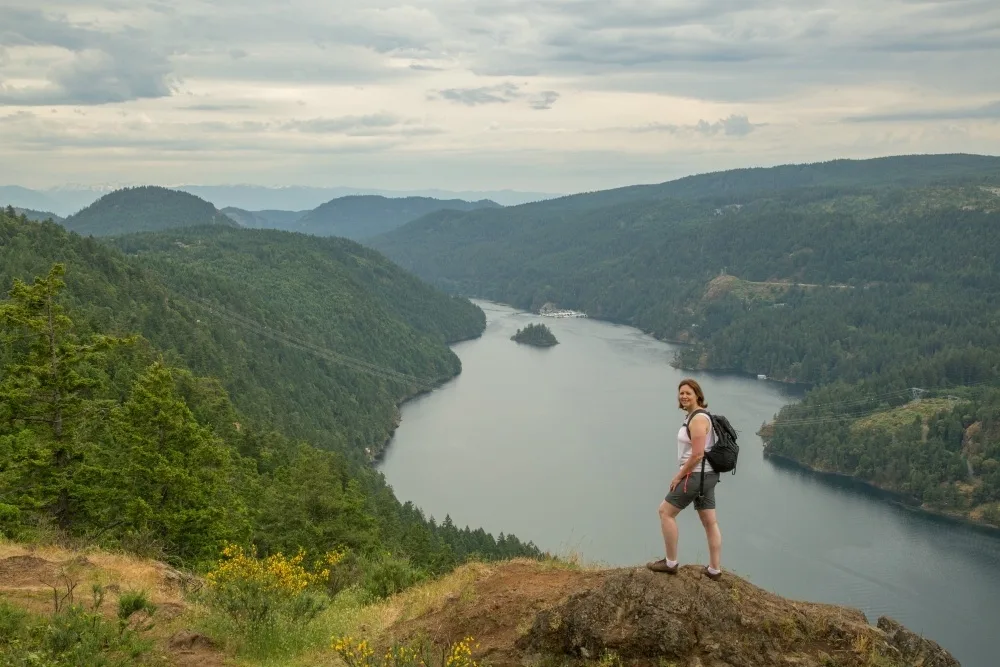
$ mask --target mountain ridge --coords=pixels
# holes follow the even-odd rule
[[[64,220],[64,218],[48,211],[42,211],[26,208],[12,207],[15,213],[19,215],[23,214],[30,220],[39,222],[49,220],[60,223]]]
[[[210,203],[191,194],[158,186],[139,186],[116,190],[101,197],[97,201],[62,221],[63,225],[72,231],[85,235],[107,236],[201,225],[215,225],[236,226],[235,222],[221,213]]]
[[[430,213],[441,211],[464,211],[501,208],[499,204],[490,200],[468,201],[456,199],[444,200],[422,197],[389,198],[378,195],[351,195],[333,199],[306,213],[295,221],[290,229],[319,236],[340,236],[354,240],[361,240],[390,231]]]

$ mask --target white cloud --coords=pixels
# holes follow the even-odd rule
[[[334,184],[380,187],[525,188],[567,191],[662,180],[695,170],[907,152],[966,151],[1000,153],[1000,69],[988,64],[1000,60],[1000,6],[991,0],[883,0],[875,4],[853,0],[668,0],[652,3],[635,0],[308,0],[262,0],[251,5],[233,0],[53,0],[41,11],[36,0],[5,0],[0,15],[0,182],[44,185],[61,180],[175,181],[199,172],[204,180]]]

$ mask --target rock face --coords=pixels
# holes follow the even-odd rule
[[[557,607],[538,613],[530,630],[520,641],[521,646],[534,651],[593,659],[612,651],[619,659],[657,662],[662,658],[680,665],[711,665],[719,667],[756,667],[760,665],[868,665],[880,657],[885,664],[933,667],[952,667],[959,664],[936,644],[918,637],[890,619],[880,618],[878,628],[871,628],[861,611],[792,603],[769,595],[732,576],[726,583],[712,582],[689,570],[677,578],[636,570],[612,572],[599,587],[574,594]]]
[[[394,629],[392,634],[401,638],[424,635],[446,642],[455,637],[473,636],[481,644],[482,658],[497,667],[557,660],[556,664],[648,665],[658,667],[764,667],[787,665],[806,667],[956,667],[960,665],[947,651],[883,616],[874,627],[858,609],[793,601],[771,594],[728,572],[720,581],[710,581],[697,566],[683,566],[677,575],[657,574],[642,568],[603,570],[558,570],[521,563],[485,568],[461,594],[443,598],[438,608],[428,609]]]
[[[883,616],[878,619],[877,627],[885,633],[888,643],[899,652],[898,661],[905,665],[916,667],[952,667],[959,664],[951,655],[934,641],[923,638],[908,630],[893,619]]]

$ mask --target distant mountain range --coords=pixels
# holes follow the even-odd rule
[[[458,199],[444,200],[422,197],[389,198],[375,195],[341,197],[331,200],[312,210],[299,212],[270,210],[260,211],[250,211],[234,208],[225,208],[223,212],[244,227],[281,229],[319,236],[336,236],[357,240],[362,240],[393,230],[428,214],[446,210],[463,212],[488,208],[502,208],[496,202],[485,200],[470,202]]]
[[[391,231],[425,215],[442,211],[465,212],[481,209],[498,209],[503,207],[491,200],[467,201],[458,199],[444,200],[422,197],[389,198],[376,195],[350,196],[332,199],[311,210],[290,211],[269,209],[254,211],[229,206],[220,211],[210,202],[185,191],[155,186],[115,189],[78,212],[64,219],[53,213],[31,209],[15,208],[34,220],[51,219],[80,234],[98,236],[117,236],[130,233],[207,225],[236,226],[259,229],[266,228],[297,232],[318,236],[333,236],[362,240]]]
[[[218,208],[233,207],[249,210],[311,210],[332,199],[358,195],[375,195],[390,198],[429,198],[441,200],[457,200],[472,201],[489,200],[503,206],[508,206],[559,197],[563,194],[507,190],[487,191],[452,191],[437,189],[414,190],[410,191],[338,187],[318,188],[299,186],[272,188],[248,185],[214,186],[180,185],[175,188],[194,194],[214,203]]]
[[[188,184],[169,187],[195,195],[212,203],[218,208],[235,208],[252,211],[278,210],[285,211],[306,211],[311,210],[332,199],[356,195],[378,195],[391,198],[424,197],[445,200],[458,199],[468,201],[490,200],[505,206],[561,197],[561,194],[507,190],[487,191],[452,191],[433,189],[406,191],[340,187],[307,187],[303,186],[273,187],[246,185],[205,186]],[[51,211],[62,217],[71,215],[90,205],[102,196],[123,187],[119,185],[69,186],[37,190],[14,185],[0,186],[0,204],[41,211]]]
[[[220,211],[243,227],[260,229],[267,228],[286,230],[292,230],[299,219],[309,211],[264,210],[252,211],[234,207],[225,207]]]

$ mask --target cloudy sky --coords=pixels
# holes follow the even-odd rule
[[[736,167],[908,153],[972,152],[1000,155],[1000,3],[995,0],[419,0],[392,2],[380,0],[3,0],[0,9],[0,183],[42,187],[64,183],[253,183],[394,188],[513,189],[569,192],[664,180],[690,173]]]

